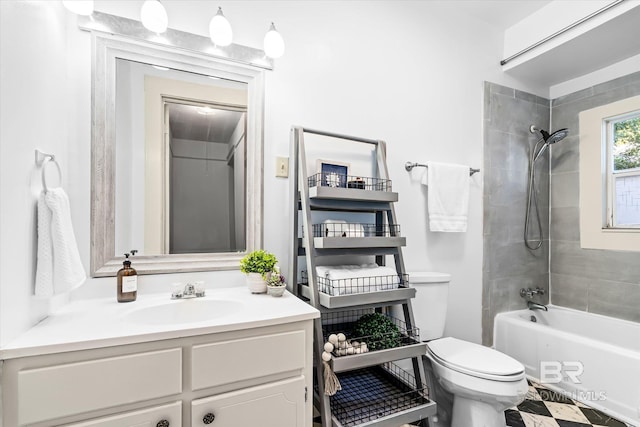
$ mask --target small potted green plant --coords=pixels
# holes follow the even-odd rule
[[[267,290],[267,282],[268,276],[272,271],[277,262],[276,256],[261,249],[251,252],[241,259],[240,264],[240,270],[247,275],[247,284],[251,293],[265,293]]]
[[[285,277],[281,274],[278,266],[276,265],[270,275],[267,281],[267,293],[272,296],[277,297],[281,297],[285,291],[286,287]]]

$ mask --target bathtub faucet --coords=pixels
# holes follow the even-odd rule
[[[542,304],[536,303],[532,301],[527,301],[527,305],[530,310],[537,310],[548,311],[548,307]]]

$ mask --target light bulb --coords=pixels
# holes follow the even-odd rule
[[[264,50],[266,55],[271,58],[277,58],[281,57],[284,53],[285,48],[283,39],[279,32],[276,30],[275,26],[272,22],[270,28],[266,34],[264,38]]]
[[[94,9],[94,0],[67,0],[62,2],[66,9],[76,14],[86,16],[92,14]]]
[[[168,15],[163,5],[157,0],[146,0],[141,7],[141,20],[144,27],[153,32],[159,34],[165,32],[168,26]]]
[[[197,113],[203,115],[212,115],[216,114],[216,110],[208,106],[204,106],[206,107],[201,107],[197,109]]]
[[[209,26],[210,37],[213,43],[219,46],[227,46],[231,44],[233,35],[230,23],[223,14],[220,6],[215,16],[211,20]]]

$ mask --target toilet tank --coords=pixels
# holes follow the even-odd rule
[[[410,286],[416,288],[416,296],[412,301],[413,312],[416,325],[420,330],[420,337],[422,341],[431,340],[443,337],[447,310],[448,296],[448,286],[451,278],[450,274],[433,272],[409,272],[409,280]]]

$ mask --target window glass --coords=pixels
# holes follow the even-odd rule
[[[609,183],[608,216],[607,226],[614,228],[633,228],[640,227],[640,112],[635,112],[624,116],[608,120],[608,143],[610,160],[607,174]]]

